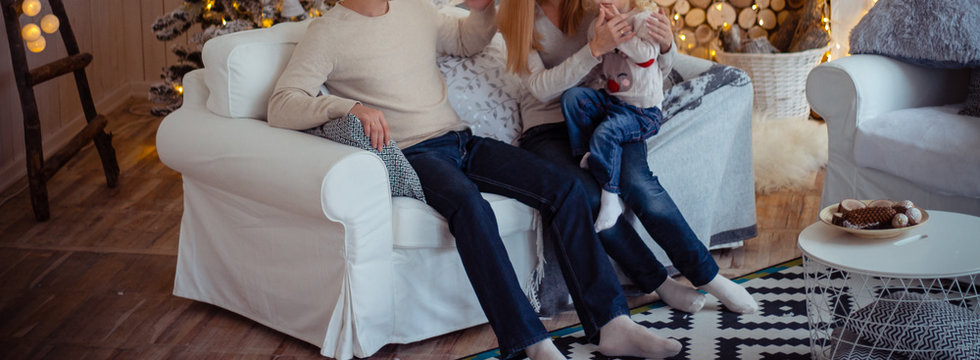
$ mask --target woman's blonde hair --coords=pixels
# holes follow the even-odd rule
[[[507,51],[507,69],[513,73],[524,74],[529,73],[527,59],[531,49],[541,49],[534,30],[535,0],[501,0],[497,16],[499,29],[505,39]],[[560,20],[559,29],[564,33],[570,35],[576,33],[585,13],[583,0],[562,0],[560,7]]]

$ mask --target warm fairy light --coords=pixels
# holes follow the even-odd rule
[[[684,34],[679,34],[678,36],[681,41],[686,41],[686,35]]]
[[[722,3],[718,3],[716,6],[716,9],[720,11],[724,8],[723,7]]]
[[[46,46],[46,42],[43,36],[36,39],[37,40],[27,42],[27,46],[30,51],[35,53],[39,53],[44,50]]]
[[[679,13],[674,15],[674,20],[678,20],[680,19],[680,15]]]
[[[232,5],[233,9],[237,11],[241,10],[239,9],[240,6],[238,2],[233,2]]]
[[[222,18],[222,26],[226,25],[227,23],[226,19],[223,16]]]
[[[262,26],[265,28],[271,27],[273,25],[274,21],[273,19],[269,18],[264,18],[260,21],[262,21]]]
[[[726,23],[728,22],[723,22],[722,27],[723,30],[728,30],[730,28],[730,24]]]
[[[206,11],[207,10],[210,11],[214,5],[214,0],[208,0],[205,5],[204,7]]]
[[[710,55],[713,59],[716,55],[716,51],[715,50],[711,50],[710,53]]]
[[[841,47],[840,43],[838,43],[834,46],[836,46],[836,49],[840,49]]]
[[[46,33],[52,34],[57,31],[60,25],[60,22],[56,15],[49,14],[42,17],[40,24],[42,30]]]
[[[759,19],[758,22],[759,25],[762,26],[764,25],[764,21],[761,19]]]
[[[182,94],[184,90],[182,85],[175,85],[175,89],[178,94]]]
[[[758,5],[754,4],[751,6],[752,10],[758,10]]]
[[[28,42],[35,41],[41,37],[41,29],[38,25],[31,23],[23,26],[21,31],[21,35],[24,40]]]
[[[38,14],[41,10],[41,4],[39,0],[25,0],[22,4],[22,10],[25,15],[33,17]]]

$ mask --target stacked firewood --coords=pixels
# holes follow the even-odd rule
[[[675,40],[680,51],[710,60],[716,51],[761,53],[794,52],[826,46],[829,41],[827,18],[829,11],[828,0],[652,0],[658,5],[667,10],[671,17],[676,35]]]

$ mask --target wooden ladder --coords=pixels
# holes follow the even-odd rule
[[[80,52],[62,0],[49,0],[53,14],[58,18],[60,25],[59,30],[69,56],[29,70],[19,19],[22,0],[0,0],[2,7],[15,77],[19,93],[24,122],[26,157],[31,200],[36,221],[47,221],[50,217],[46,182],[89,141],[94,141],[101,159],[108,187],[113,188],[118,184],[119,169],[114,149],[111,143],[111,134],[105,132],[106,118],[96,112],[90,88],[86,77],[85,68],[92,60],[92,55]],[[33,87],[49,80],[69,73],[73,73],[87,123],[85,127],[63,147],[45,161],[43,154],[40,123],[37,104]]]

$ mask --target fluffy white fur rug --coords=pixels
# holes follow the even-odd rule
[[[827,163],[828,142],[826,125],[822,122],[808,119],[794,118],[773,118],[757,113],[753,118],[753,154],[755,185],[757,193],[765,193],[778,190],[799,189],[811,188],[814,184],[815,173]]]

